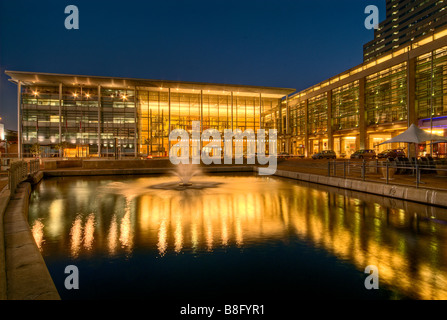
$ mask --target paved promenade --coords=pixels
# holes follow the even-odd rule
[[[295,172],[306,173],[325,176],[329,176],[328,161],[326,160],[293,159],[284,161],[278,164],[278,169]],[[447,177],[438,175],[435,170],[429,172],[423,172],[421,175],[421,181],[420,188],[435,190],[447,190]],[[411,173],[406,174],[396,174],[389,182],[390,185],[416,187],[416,177]],[[367,167],[365,181],[381,183],[385,184],[386,182],[383,175],[372,168],[369,171]],[[362,163],[359,161],[355,162],[351,162],[349,175],[345,176],[349,179],[361,180],[361,169]],[[343,161],[338,161],[337,169],[334,175],[333,165],[331,168],[331,176],[335,176],[341,178],[344,176],[343,167]]]

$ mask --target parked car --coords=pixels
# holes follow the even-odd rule
[[[390,150],[386,150],[380,153],[379,153],[377,157],[380,159],[387,159],[391,158],[395,159],[401,157],[406,157],[406,154],[404,150],[402,149],[388,149]]]
[[[285,154],[284,152],[277,155],[278,159],[287,159],[291,157],[290,154],[286,153]]]
[[[335,152],[330,150],[326,150],[319,153],[312,155],[312,159],[316,160],[317,159],[336,159],[337,157]]]
[[[359,150],[354,153],[351,155],[351,159],[366,159],[364,160],[372,159],[376,159],[376,153],[374,150],[366,149],[362,149],[364,150]]]

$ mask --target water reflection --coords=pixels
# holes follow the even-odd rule
[[[289,180],[248,177],[217,177],[201,179],[218,179],[222,184],[217,188],[206,190],[183,191],[153,190],[147,186],[166,181],[166,178],[147,178],[124,180],[118,182],[95,179],[82,181],[66,179],[45,180],[33,195],[30,206],[30,221],[35,239],[45,256],[66,255],[78,260],[90,254],[130,258],[135,249],[143,249],[152,254],[162,257],[187,253],[198,254],[209,254],[230,247],[249,247],[254,245],[282,243],[286,245],[294,241],[306,241],[319,250],[324,250],[362,270],[369,265],[379,266],[381,282],[408,296],[419,299],[447,299],[447,210],[384,198],[297,183]]]
[[[36,244],[40,251],[42,251],[42,247],[43,243],[44,233],[43,231],[44,227],[43,223],[39,220],[36,220],[31,228],[31,231],[35,240]]]

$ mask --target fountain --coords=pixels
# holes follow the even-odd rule
[[[202,181],[205,179],[201,179],[201,181],[193,181],[192,179],[197,176],[202,174],[200,167],[201,166],[188,164],[188,165],[181,164],[177,166],[176,170],[171,172],[174,176],[178,177],[179,181],[173,182],[169,182],[150,186],[151,189],[166,190],[182,191],[193,190],[201,190],[209,188],[214,188],[218,187],[222,183],[207,181]]]
[[[171,177],[167,177],[163,180],[167,182],[148,185],[143,181],[123,182],[117,181],[109,183],[107,185],[100,187],[108,192],[118,193],[126,196],[126,198],[133,199],[147,193],[148,189],[170,191],[194,191],[215,188],[222,184],[221,182],[209,181],[208,177],[202,176],[200,180],[198,179],[193,180],[193,178],[203,174],[199,165],[184,165],[180,164],[176,169],[171,171]]]
[[[191,179],[195,176],[201,173],[200,169],[196,166],[192,165],[188,165],[180,164],[177,168],[177,170],[172,172],[180,179],[179,187],[190,187],[194,184],[191,183]]]

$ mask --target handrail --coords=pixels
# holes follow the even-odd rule
[[[339,161],[328,161],[327,169],[329,177],[333,176],[334,177],[341,176],[345,179],[354,174],[360,174],[360,178],[364,181],[367,180],[367,175],[381,174],[388,185],[395,175],[412,174],[415,178],[415,184],[416,188],[419,188],[421,184],[425,184],[420,180],[423,173],[441,172],[447,176],[447,168],[445,168],[446,164],[432,162],[424,163],[424,161],[418,161],[414,162],[408,161],[404,162],[390,161],[379,161],[375,160],[369,161],[354,161],[346,160],[342,161],[338,160]],[[438,166],[443,166],[442,168]]]
[[[18,185],[25,180],[31,175],[37,173],[40,169],[40,160],[31,160],[29,163],[29,170],[28,167],[28,163],[24,161],[12,162],[10,165],[9,174],[9,184],[10,194],[13,195],[16,190]]]

